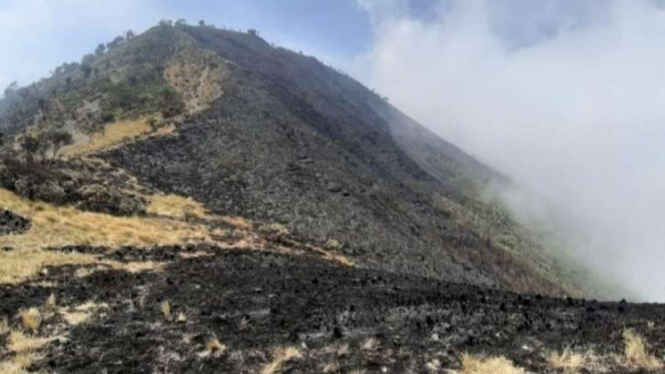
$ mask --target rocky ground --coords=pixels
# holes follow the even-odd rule
[[[52,293],[61,312],[47,313],[36,336],[53,339],[40,350],[39,357],[29,369],[52,373],[268,373],[271,364],[278,364],[274,372],[297,373],[319,373],[382,372],[397,373],[442,372],[459,367],[462,353],[508,357],[515,365],[536,373],[555,372],[547,362],[548,354],[569,347],[580,352],[593,351],[598,361],[592,364],[616,372],[632,372],[621,359],[624,347],[622,335],[626,328],[640,332],[652,345],[656,358],[665,355],[665,306],[612,303],[523,295],[345,266],[311,256],[295,256],[247,249],[227,250],[204,245],[150,249],[124,248],[106,255],[116,261],[155,261],[164,265],[155,270],[135,273],[110,269],[84,272],[85,265],[48,268],[37,278],[19,285],[0,286],[0,314],[15,316],[22,309],[42,306]],[[75,325],[62,322],[68,312],[88,304],[89,319]],[[79,252],[108,253],[106,249],[78,247]],[[1,353],[0,361],[13,353]]]

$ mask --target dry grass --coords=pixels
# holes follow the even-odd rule
[[[132,139],[152,132],[152,128],[144,118],[137,120],[121,121],[108,124],[103,132],[97,133],[88,138],[84,141],[79,142],[67,147],[63,151],[63,155],[68,157],[86,155],[109,149],[124,143]]]
[[[9,336],[7,348],[12,352],[16,353],[20,353],[31,352],[42,347],[51,341],[52,339],[48,338],[38,337],[27,335],[20,331],[12,331]]]
[[[165,318],[166,320],[170,320],[172,316],[172,313],[170,303],[166,300],[160,304],[160,308],[161,312]]]
[[[206,226],[190,224],[169,218],[120,217],[105,214],[80,211],[71,207],[58,207],[47,203],[28,201],[4,189],[0,189],[0,208],[7,209],[32,220],[32,226],[27,232],[17,235],[8,235],[0,238],[0,246],[16,247],[15,251],[0,252],[0,283],[18,283],[34,275],[44,266],[57,266],[69,264],[92,264],[98,261],[95,256],[75,253],[60,253],[56,251],[43,251],[44,248],[55,248],[67,245],[86,245],[113,248],[123,246],[146,247],[162,245],[172,245],[203,242],[211,242],[210,232]],[[145,264],[147,268],[155,264]]]
[[[427,370],[434,373],[438,373],[441,369],[441,363],[439,359],[434,359],[431,361],[427,362],[425,366]]]
[[[339,371],[340,370],[340,366],[338,362],[329,362],[331,363],[324,364],[321,370],[324,373],[335,373]]]
[[[28,374],[29,372],[25,370],[34,362],[34,355],[30,353],[22,353],[14,356],[8,361],[0,362],[0,374]]]
[[[210,356],[220,356],[226,352],[227,347],[223,344],[216,338],[211,338],[205,343],[204,351],[197,355],[202,358]],[[182,340],[187,344],[191,343],[191,336],[186,335]]]
[[[623,331],[624,351],[624,355],[621,360],[621,364],[624,366],[635,369],[643,369],[652,371],[662,369],[664,365],[658,358],[648,352],[647,346],[643,338],[632,330],[628,329]]]
[[[81,211],[71,207],[60,207],[45,203],[29,201],[18,196],[7,190],[0,189],[0,207],[32,219],[32,228],[22,235],[9,235],[0,239],[0,244],[20,248],[29,247],[33,248],[58,247],[65,245],[83,245],[117,247],[122,246],[132,246],[141,247],[159,245],[172,245],[193,242],[209,241],[209,232],[205,226],[188,224],[180,221],[166,218],[120,217],[99,213]]]
[[[229,77],[229,70],[225,62],[216,54],[208,50],[187,50],[186,53],[179,53],[173,56],[168,61],[164,73],[164,77],[171,87],[182,96],[184,102],[188,112],[192,113],[205,109],[215,100],[222,96],[223,83]]]
[[[467,354],[463,354],[461,358],[462,364],[462,369],[457,373],[462,374],[525,374],[526,372],[522,369],[514,366],[514,365],[511,361],[504,357],[480,357]]]
[[[158,194],[149,196],[150,204],[147,209],[148,213],[178,218],[186,218],[189,216],[195,216],[201,218],[206,218],[208,215],[207,211],[204,206],[200,202],[180,196],[171,194],[169,195],[163,195]]]
[[[42,267],[47,266],[57,266],[71,264],[89,264],[95,262],[95,256],[75,253],[63,253],[52,251],[46,251],[39,249],[27,248],[25,249],[19,249],[7,252],[0,252],[0,283],[19,283],[37,274]]]
[[[273,355],[273,360],[265,366],[260,372],[262,374],[273,374],[279,371],[283,364],[289,361],[296,359],[303,357],[302,356],[301,352],[297,349],[293,347],[281,347],[276,349]]]
[[[219,354],[223,353],[226,349],[227,347],[220,342],[217,338],[210,338],[206,344],[206,351],[210,352],[212,354]]]
[[[99,304],[92,301],[89,301],[85,303],[71,308],[60,308],[59,312],[63,318],[69,325],[73,326],[81,324],[86,322],[92,317],[93,313],[103,308],[107,308],[109,306],[103,303]]]
[[[66,311],[61,313],[63,318],[70,326],[75,326],[86,322],[91,318],[91,313],[82,311]]]
[[[221,220],[237,228],[241,229],[248,230],[253,228],[253,223],[249,220],[245,218],[236,216],[224,216],[226,217],[221,217]]]
[[[28,309],[19,311],[19,318],[21,326],[27,331],[34,332],[38,331],[41,325],[42,321],[42,316],[40,311],[36,308],[32,308]]]
[[[45,302],[43,306],[44,309],[48,310],[52,310],[56,309],[57,305],[57,302],[56,297],[52,292]]]
[[[565,348],[562,353],[552,352],[546,358],[549,366],[551,369],[562,371],[567,374],[574,374],[583,369],[588,368],[594,356],[592,352],[588,351],[585,353],[578,353],[573,351],[569,348]]]
[[[7,359],[7,361],[0,362],[0,374],[28,374],[27,368],[30,367],[36,358],[35,350],[40,348],[49,343],[53,339],[47,338],[39,338],[26,335],[22,332],[18,331],[12,331],[10,334],[7,345],[7,349],[14,354]]]
[[[281,224],[277,223],[269,223],[271,224],[266,224],[259,227],[259,231],[269,234],[274,235],[289,235],[289,231],[287,227]]]
[[[374,350],[378,345],[378,341],[374,338],[371,337],[366,340],[365,340],[361,346],[361,350]]]
[[[0,318],[0,335],[4,335],[10,332],[10,325],[9,320],[7,316],[2,316],[4,317]]]
[[[324,244],[324,248],[328,250],[338,250],[342,249],[343,245],[337,240],[336,240],[332,239],[334,240],[329,240]]]

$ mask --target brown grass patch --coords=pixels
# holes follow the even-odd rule
[[[160,310],[165,318],[166,320],[170,320],[172,315],[171,307],[169,302],[166,300],[160,304]]]
[[[106,308],[109,306],[106,304],[100,304],[90,301],[85,303],[74,307],[66,308],[60,308],[59,312],[63,318],[69,325],[73,326],[81,324],[87,322],[91,318],[94,313],[100,309]]]
[[[28,374],[27,368],[30,367],[37,357],[34,352],[50,342],[53,338],[41,338],[27,335],[20,331],[11,331],[7,344],[7,349],[14,354],[5,361],[0,362],[0,374]]]
[[[210,339],[209,339],[206,345],[206,350],[213,354],[218,354],[223,352],[226,350],[226,346],[221,343],[217,338],[212,338]]]
[[[19,249],[7,252],[0,252],[0,284],[5,283],[19,283],[39,273],[40,269],[45,266],[58,266],[70,264],[87,264],[95,262],[95,257],[91,255],[80,254],[76,253],[63,253],[52,251],[46,251],[39,249],[30,248],[26,249]]]
[[[210,103],[219,98],[223,93],[222,89],[223,83],[229,75],[229,71],[225,61],[212,51],[201,49],[196,49],[176,54],[169,59],[163,74],[165,79],[172,88],[182,96],[187,109],[190,113],[199,111],[208,107]]]
[[[68,157],[85,155],[94,153],[100,151],[109,149],[126,142],[132,139],[152,132],[152,128],[145,119],[119,121],[106,125],[104,131],[94,134],[85,140],[79,142],[67,147],[63,150],[63,155]]]
[[[21,326],[27,331],[36,332],[40,328],[42,321],[42,316],[40,311],[36,308],[32,308],[28,309],[19,311],[19,318]]]
[[[205,242],[210,240],[208,230],[205,226],[189,224],[176,220],[165,218],[127,217],[119,217],[106,214],[81,211],[72,207],[60,207],[41,202],[35,202],[24,199],[4,189],[0,189],[0,207],[7,209],[32,220],[32,226],[26,233],[19,235],[10,235],[2,237],[0,244],[17,248],[26,247],[38,248],[51,247],[58,247],[66,245],[82,245],[116,247],[123,246],[131,246],[142,247],[160,245],[172,245],[193,242]]]
[[[301,353],[297,348],[291,347],[280,347],[275,350],[273,356],[273,360],[269,363],[261,370],[260,374],[273,374],[279,371],[282,365],[289,361],[303,357]]]
[[[75,326],[87,322],[90,318],[92,314],[90,312],[78,311],[67,311],[61,313],[63,318],[70,326]]]
[[[100,213],[84,212],[71,207],[60,207],[41,202],[35,202],[24,199],[4,189],[0,189],[0,207],[14,212],[32,220],[32,227],[24,234],[0,236],[0,246],[7,246],[19,249],[0,253],[0,283],[14,283],[22,281],[37,273],[44,266],[56,266],[68,264],[91,264],[96,262],[96,256],[73,253],[61,253],[54,251],[43,251],[44,248],[54,248],[70,245],[84,245],[113,248],[123,246],[145,247],[163,245],[173,245],[190,243],[211,242],[210,233],[206,226],[191,224],[168,218],[118,217]],[[148,263],[137,263],[126,267],[155,266]]]
[[[25,370],[34,362],[35,358],[32,353],[22,353],[14,355],[9,361],[0,362],[0,374],[28,374],[29,372]]]
[[[10,324],[9,320],[7,316],[2,316],[4,317],[0,318],[0,335],[4,335],[10,332]]]
[[[171,194],[169,195],[163,195],[158,194],[149,196],[150,204],[146,210],[149,213],[165,216],[180,218],[186,218],[189,216],[194,216],[200,218],[206,218],[208,215],[206,208],[201,203],[194,200],[193,199]]]
[[[624,366],[635,369],[655,370],[662,369],[664,365],[658,358],[648,352],[647,345],[642,336],[627,328],[623,333],[624,347],[624,355],[620,363]]]
[[[31,352],[42,347],[50,342],[53,339],[47,338],[30,336],[20,331],[12,331],[9,336],[7,348],[12,352],[19,353],[27,352]]]
[[[198,252],[188,253],[184,252],[179,254],[179,256],[183,259],[192,259],[196,258],[209,257],[213,256],[213,254],[208,252],[202,251],[196,251]]]
[[[456,373],[463,374],[526,374],[525,370],[514,366],[514,365],[511,361],[504,357],[480,357],[467,354],[463,354],[461,358],[462,366],[462,370]]]
[[[51,293],[49,297],[46,300],[43,306],[44,309],[48,310],[52,310],[56,308],[57,306],[57,302],[55,294]]]
[[[242,229],[248,230],[253,228],[253,223],[249,220],[245,218],[241,217],[233,216],[226,216],[221,218],[223,221],[237,228]]]
[[[589,367],[593,360],[594,355],[590,350],[585,353],[574,352],[571,348],[565,348],[562,353],[552,352],[546,357],[547,363],[551,369],[562,371],[567,374],[576,374],[581,370]]]

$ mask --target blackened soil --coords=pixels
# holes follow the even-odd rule
[[[386,371],[390,373],[426,372],[426,363],[438,358],[444,367],[457,367],[462,352],[506,355],[520,365],[536,372],[545,371],[545,352],[567,346],[591,348],[602,354],[620,351],[623,328],[633,328],[645,336],[659,356],[665,355],[665,306],[611,303],[521,295],[466,285],[444,283],[424,278],[400,276],[385,272],[339,266],[319,259],[252,251],[225,251],[202,248],[207,256],[185,258],[169,255],[180,247],[165,249],[171,263],[161,272],[132,274],[116,270],[100,271],[83,278],[72,277],[76,267],[51,268],[42,278],[23,285],[0,287],[1,313],[12,315],[20,308],[39,305],[53,291],[62,304],[73,305],[92,300],[109,305],[104,313],[70,331],[66,340],[53,342],[45,349],[44,358],[33,368],[55,373],[221,373],[255,373],[270,361],[273,350],[281,346],[292,346],[301,349],[304,358],[284,364],[283,372],[318,373],[328,364],[336,364],[340,373],[363,368],[369,373]],[[204,343],[212,337],[218,338],[228,349],[222,354],[205,356]],[[159,308],[163,301],[169,301],[174,316],[181,312],[187,316],[187,322],[167,321]],[[54,287],[38,286],[45,280],[59,283]],[[362,346],[373,338],[377,344]]]
[[[20,216],[9,211],[0,209],[0,235],[15,234],[19,234],[24,232],[28,230],[31,224],[29,220]]]

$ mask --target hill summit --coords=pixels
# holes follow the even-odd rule
[[[542,254],[542,247],[517,225],[499,204],[482,196],[488,185],[506,180],[449,143],[443,141],[348,76],[331,69],[314,58],[270,45],[253,31],[245,33],[207,27],[175,26],[165,22],[141,35],[130,33],[98,48],[95,54],[85,56],[80,64],[66,64],[56,69],[55,75],[32,86],[9,92],[2,121],[9,132],[38,132],[56,128],[72,133],[75,143],[61,150],[65,161],[94,157],[122,170],[158,191],[194,199],[216,214],[241,216],[258,222],[282,224],[293,236],[314,244],[336,243],[338,250],[362,266],[525,292],[564,294],[576,291]],[[134,212],[137,203],[126,197],[122,208],[110,210]]]
[[[516,347],[531,347],[515,357],[534,368],[546,365],[532,338],[558,345],[566,332],[583,331],[606,351],[613,348],[627,309],[639,322],[653,317],[653,310],[548,297],[585,295],[579,275],[559,261],[535,235],[517,223],[491,192],[491,188],[511,181],[432,133],[350,77],[311,57],[268,44],[253,30],[242,32],[165,21],[138,36],[131,32],[99,47],[79,63],[62,64],[51,76],[27,87],[9,86],[0,105],[0,130],[3,134],[0,177],[0,337],[0,369],[87,373],[110,372],[275,372],[293,365],[300,372],[346,372],[361,366],[373,372],[407,372],[466,366],[458,357],[463,350],[492,348],[494,353],[514,355]]]

